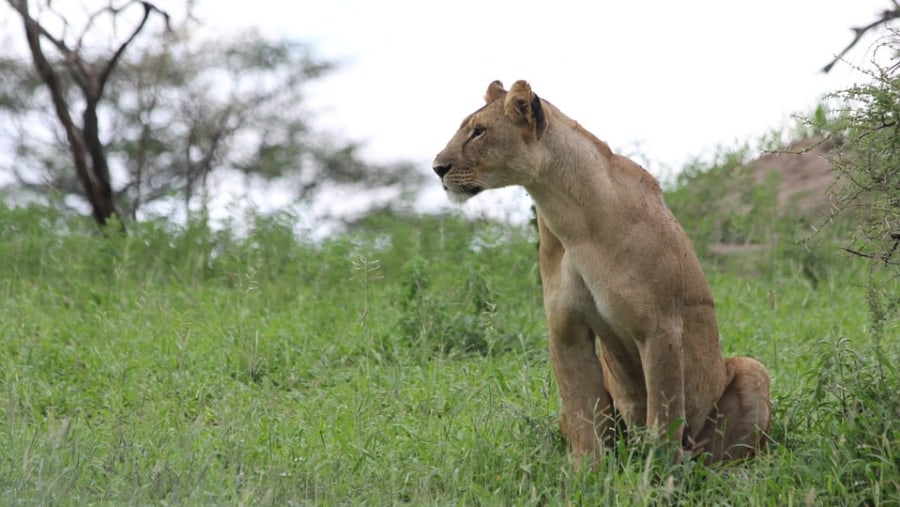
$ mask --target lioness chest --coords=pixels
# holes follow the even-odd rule
[[[629,287],[621,285],[629,277],[600,268],[596,265],[596,253],[585,258],[576,250],[569,250],[562,255],[556,270],[547,269],[556,276],[545,277],[545,281],[555,294],[545,294],[551,299],[547,309],[548,313],[557,311],[577,315],[590,329],[597,340],[598,354],[603,367],[604,384],[618,412],[626,423],[642,425],[646,423],[647,392],[641,350],[651,335],[652,323],[657,320],[650,308],[641,302],[643,289],[637,283]]]
[[[641,310],[648,307],[639,302],[641,289],[635,283],[629,287],[623,286],[621,274],[614,273],[598,265],[595,254],[570,249],[561,257],[559,290],[562,294],[562,299],[571,310],[580,315],[599,339],[601,348],[609,362],[624,365],[623,371],[630,372],[635,381],[642,381],[642,373],[639,346],[649,331],[646,324],[654,318]]]

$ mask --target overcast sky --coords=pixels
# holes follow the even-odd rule
[[[818,70],[851,40],[850,27],[866,24],[890,3],[886,0],[760,0],[739,2],[716,0],[603,1],[557,0],[553,2],[458,0],[452,2],[345,0],[285,2],[268,0],[223,3],[202,1],[200,18],[212,24],[236,27],[254,24],[270,34],[291,36],[310,43],[318,55],[340,62],[340,70],[315,85],[311,98],[323,124],[368,143],[368,153],[383,159],[410,159],[428,165],[466,115],[480,105],[485,87],[495,78],[508,85],[520,78],[531,82],[533,89],[620,151],[634,151],[636,146],[659,169],[677,169],[684,161],[715,146],[751,139],[786,123],[792,113],[809,111],[822,94],[860,78],[849,66],[839,66],[827,77]],[[873,36],[859,45],[849,59],[858,64],[866,63]]]

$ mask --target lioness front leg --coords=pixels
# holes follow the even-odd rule
[[[596,354],[595,336],[591,330],[571,313],[552,312],[548,315],[550,356],[559,388],[562,405],[561,409],[560,428],[569,445],[579,468],[588,455],[592,465],[596,463],[600,454],[599,439],[612,439],[614,429],[611,397],[604,387],[602,368]]]
[[[726,366],[729,382],[724,392],[709,417],[705,426],[697,436],[694,444],[693,455],[709,453],[709,462],[740,459],[751,456],[766,446],[771,423],[771,409],[769,393],[769,376],[764,366],[756,360],[746,357],[734,357],[726,360]]]
[[[647,396],[646,424],[651,433],[657,435],[665,442],[676,443],[680,454],[685,421],[684,359],[680,334],[674,331],[658,333],[647,338],[642,348],[642,359]]]

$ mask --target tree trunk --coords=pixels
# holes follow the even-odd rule
[[[143,28],[150,14],[155,11],[165,17],[167,28],[169,16],[150,2],[135,0],[115,9],[111,4],[106,10],[114,16],[130,5],[141,5],[144,11],[143,16],[128,38],[122,42],[109,60],[97,71],[93,65],[85,61],[80,53],[80,40],[74,49],[67,46],[62,38],[55,38],[35,19],[29,15],[28,0],[8,0],[10,4],[22,17],[29,46],[37,72],[49,90],[57,117],[65,132],[78,179],[92,208],[92,215],[99,225],[104,226],[113,216],[122,218],[115,205],[105,147],[100,141],[97,108],[110,75],[127,47]],[[73,122],[59,75],[44,55],[41,45],[42,37],[52,43],[65,59],[65,63],[84,95],[85,105],[82,115],[83,123],[81,129]]]
[[[92,215],[99,225],[105,225],[112,216],[119,216],[113,201],[108,171],[96,171],[98,159],[104,167],[106,159],[101,146],[96,145],[97,136],[95,120],[92,131],[86,132],[76,126],[72,120],[59,77],[43,53],[40,40],[42,29],[36,20],[28,14],[28,1],[12,2],[22,16],[29,46],[36,69],[42,80],[48,87],[56,114],[66,135],[77,176],[82,186],[85,196],[92,208]],[[96,101],[87,100],[85,118],[92,114],[96,121],[96,111],[91,109],[96,107]],[[89,163],[88,158],[89,150],[93,163]]]

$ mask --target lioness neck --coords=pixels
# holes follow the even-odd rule
[[[655,208],[659,190],[654,178],[634,163],[623,157],[614,155],[608,146],[575,122],[557,113],[553,123],[540,141],[542,154],[535,182],[525,186],[551,230],[569,248],[581,241],[593,242],[599,237],[608,237],[640,219],[641,212],[646,213],[648,206]]]

